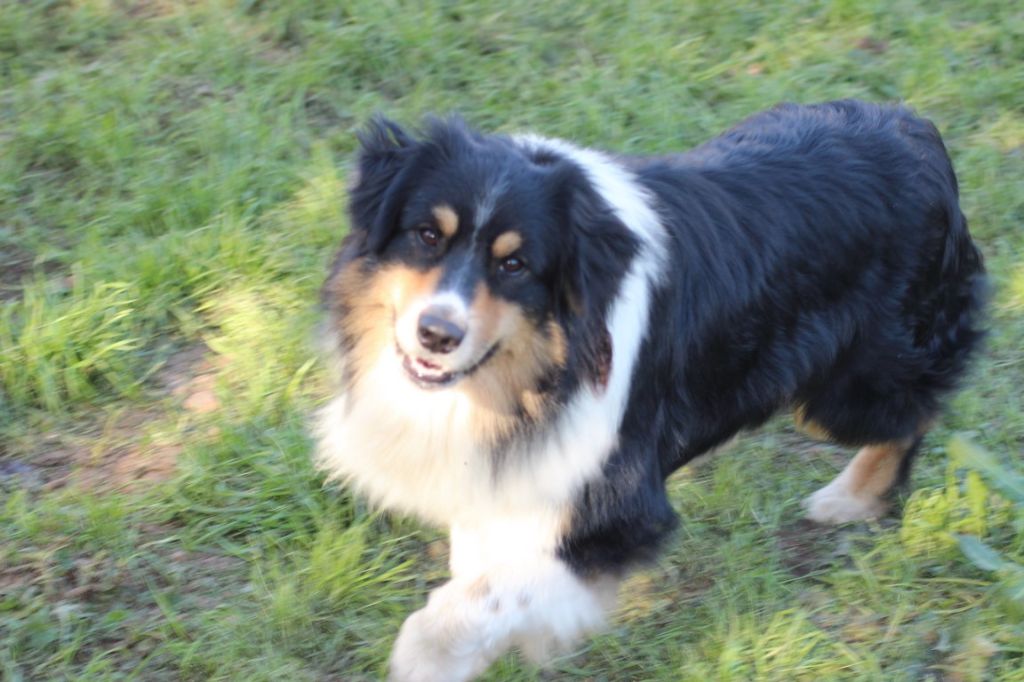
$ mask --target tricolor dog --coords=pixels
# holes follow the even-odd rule
[[[979,342],[985,283],[982,260],[968,233],[950,160],[935,126],[903,107],[843,101],[810,106],[784,105],[757,115],[692,151],[645,158],[607,153],[536,135],[483,135],[456,119],[433,120],[416,136],[380,118],[363,134],[350,201],[351,226],[323,289],[328,339],[338,361],[339,391],[318,418],[318,461],[325,471],[380,506],[447,527],[451,535],[451,579],[402,625],[390,660],[393,680],[452,681],[472,679],[512,646],[540,662],[602,625],[624,573],[654,554],[678,521],[665,493],[665,479],[683,464],[786,409],[813,435],[860,449],[840,476],[805,500],[810,519],[837,524],[883,514],[888,493],[907,476],[915,451]]]

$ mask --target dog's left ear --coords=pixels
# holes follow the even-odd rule
[[[613,340],[610,333],[608,316],[611,305],[618,295],[625,275],[639,248],[639,241],[604,200],[575,172],[575,178],[566,183],[563,196],[567,203],[568,229],[561,267],[561,298],[571,335],[576,337],[574,347],[579,350],[582,368],[595,384],[603,386],[607,381],[611,360]]]
[[[402,186],[402,171],[407,168],[418,143],[397,124],[379,115],[373,119],[359,137],[361,147],[357,159],[356,175],[350,190],[350,201],[349,205],[353,232],[360,232],[364,248],[371,253],[383,247],[395,226],[400,208],[399,198]]]

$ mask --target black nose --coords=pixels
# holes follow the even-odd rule
[[[458,347],[465,334],[464,328],[432,312],[426,311],[420,315],[418,322],[418,339],[425,348],[436,353],[449,353]]]

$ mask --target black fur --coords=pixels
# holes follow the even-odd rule
[[[677,522],[664,490],[664,479],[689,460],[783,409],[799,408],[841,444],[860,445],[918,438],[956,383],[981,336],[979,317],[985,293],[983,266],[959,207],[957,182],[936,128],[904,107],[843,101],[811,106],[784,105],[755,116],[699,148],[676,156],[620,159],[650,196],[668,234],[667,274],[653,293],[647,333],[638,357],[617,449],[608,457],[601,477],[581,490],[558,555],[582,575],[619,571],[651,555]],[[490,184],[504,187],[492,221],[480,231],[522,230],[530,278],[506,283],[471,258],[470,230],[460,230],[444,257],[539,322],[556,320],[566,332],[569,358],[562,370],[539,385],[557,414],[584,382],[600,383],[607,369],[610,339],[605,319],[640,244],[630,229],[621,223],[581,168],[555,151],[532,152],[508,137],[478,135],[458,120],[432,121],[422,139],[415,139],[390,122],[377,120],[365,135],[351,202],[353,229],[335,263],[335,272],[357,259],[368,269],[393,260],[424,269],[433,263],[401,235],[414,229],[440,197],[471,224],[473,204]],[[525,415],[511,439],[525,438],[545,424],[530,423]],[[502,447],[495,447],[495,477],[500,477]],[[900,472],[906,478],[913,454],[907,454]]]
[[[902,107],[843,101],[813,106],[784,105],[753,117],[705,145],[676,157],[628,160],[641,183],[655,196],[672,241],[669,285],[658,293],[622,430],[622,444],[605,465],[604,478],[586,488],[577,500],[573,526],[560,553],[579,572],[619,571],[631,561],[646,557],[675,524],[662,482],[675,469],[744,428],[756,427],[779,409],[799,405],[840,444],[859,445],[911,437],[937,414],[942,396],[954,387],[981,335],[977,323],[986,290],[981,257],[969,238],[950,161],[935,126]],[[900,476],[907,477],[912,455],[908,453]]]

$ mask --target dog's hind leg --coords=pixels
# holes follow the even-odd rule
[[[811,495],[804,502],[808,518],[819,523],[838,524],[880,517],[887,511],[888,505],[886,497],[890,490],[908,474],[911,462],[919,447],[922,436],[914,437],[862,447],[841,473],[828,484]]]

